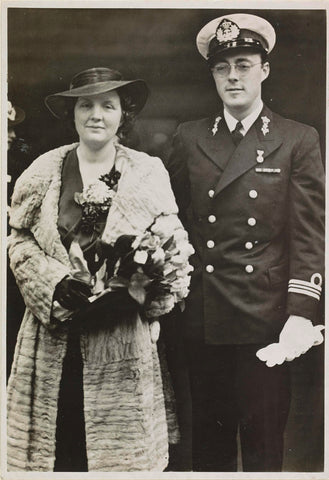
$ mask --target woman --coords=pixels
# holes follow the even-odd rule
[[[119,72],[106,68],[92,68],[73,77],[69,90],[46,97],[46,105],[56,117],[74,122],[80,143],[61,147],[46,153],[35,160],[19,179],[14,192],[10,217],[12,230],[9,247],[12,268],[26,304],[26,310],[19,334],[8,389],[8,470],[32,471],[164,471],[168,460],[168,436],[177,436],[171,401],[165,400],[168,378],[163,384],[156,344],[158,324],[152,320],[172,309],[175,303],[187,295],[188,275],[188,257],[192,252],[181,224],[167,174],[160,160],[123,146],[119,142],[146,101],[148,90],[143,80],[123,80]],[[166,277],[165,285],[159,281],[159,264]],[[152,262],[146,259],[148,251],[152,251]],[[154,284],[162,288],[155,293]],[[147,277],[145,267],[151,268]]]

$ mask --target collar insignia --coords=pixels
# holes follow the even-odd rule
[[[268,128],[270,121],[270,120],[267,116],[263,116],[261,117],[263,124],[261,129],[264,136],[268,133],[269,133],[269,128]]]
[[[221,119],[220,115],[219,117],[218,115],[215,119],[215,120],[212,130],[212,134],[213,136],[217,133],[218,129],[218,125]]]
[[[237,24],[236,24],[230,20],[226,19],[223,19],[218,26],[216,30],[216,37],[219,43],[230,41],[237,39],[240,33],[240,30]]]

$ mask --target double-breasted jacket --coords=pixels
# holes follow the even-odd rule
[[[187,300],[185,314],[187,335],[202,339],[211,344],[260,344],[270,341],[277,341],[280,330],[290,313],[312,319],[316,319],[323,281],[324,257],[324,172],[320,151],[318,134],[314,128],[279,116],[264,106],[262,112],[239,144],[235,147],[223,116],[184,123],[179,126],[174,140],[172,153],[167,164],[181,217],[196,251],[190,260],[194,267],[190,294]]]

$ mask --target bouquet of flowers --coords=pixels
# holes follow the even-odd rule
[[[93,283],[93,296],[89,298],[90,303],[104,303],[105,295],[114,308],[113,301],[129,297],[133,300],[137,308],[142,309],[147,317],[152,317],[168,313],[177,302],[183,310],[184,306],[184,299],[189,293],[190,273],[193,269],[188,262],[189,256],[194,252],[193,248],[188,242],[186,232],[182,229],[176,229],[169,237],[162,235],[162,230],[157,229],[156,221],[145,233],[139,236],[127,235],[120,236],[112,247],[100,240],[96,246],[99,268],[95,275],[92,279],[80,248],[76,241],[72,243],[70,251],[70,259],[74,268],[73,274],[76,278],[89,283]],[[123,292],[125,296],[113,294]]]

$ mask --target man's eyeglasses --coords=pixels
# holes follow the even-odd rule
[[[239,62],[235,64],[231,64],[226,62],[221,62],[223,63],[218,63],[213,67],[211,69],[213,73],[221,77],[225,77],[229,75],[231,71],[232,67],[234,67],[237,73],[241,76],[246,76],[250,72],[251,68],[262,63],[257,63],[251,64],[247,62]]]

